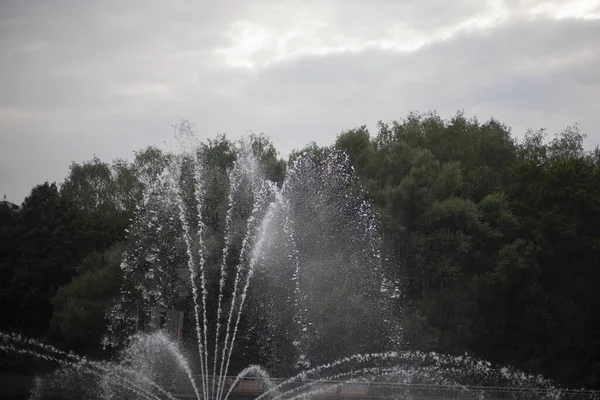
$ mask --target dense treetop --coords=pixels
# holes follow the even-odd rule
[[[596,306],[600,303],[600,150],[587,151],[583,144],[585,136],[573,126],[549,138],[544,130],[527,132],[521,140],[512,135],[509,128],[496,120],[481,122],[460,112],[447,121],[434,114],[411,114],[402,120],[378,124],[376,133],[363,126],[343,132],[329,148],[310,144],[284,161],[266,135],[253,135],[249,141],[267,177],[280,185],[291,162],[304,152],[318,157],[336,150],[346,152],[354,169],[354,189],[372,203],[380,219],[386,248],[390,255],[392,274],[401,282],[403,296],[401,310],[405,346],[410,349],[433,350],[453,354],[470,353],[500,364],[508,364],[543,374],[569,386],[600,387],[600,316]],[[73,163],[63,184],[42,183],[34,187],[19,212],[0,207],[0,330],[24,333],[94,357],[108,357],[99,343],[107,323],[106,312],[114,302],[122,284],[121,256],[128,245],[125,233],[145,188],[162,171],[169,155],[152,146],[135,153],[133,160],[114,160],[111,164],[96,158],[81,164]],[[207,169],[207,246],[217,249],[222,245],[223,218],[228,200],[224,182],[239,149],[239,144],[219,135],[201,145]],[[252,350],[252,338],[246,340],[247,351],[236,356],[260,358],[260,353]],[[335,328],[322,341],[335,343]]]

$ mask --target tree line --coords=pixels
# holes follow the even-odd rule
[[[380,220],[385,247],[391,255],[393,275],[401,283],[403,336],[406,348],[456,354],[471,353],[501,365],[510,365],[545,375],[567,385],[600,388],[600,312],[595,308],[600,302],[600,151],[584,149],[584,134],[572,126],[550,138],[545,130],[529,131],[518,140],[507,126],[493,119],[483,122],[460,113],[446,120],[433,113],[412,113],[400,120],[379,124],[375,133],[363,126],[340,133],[333,145],[322,147],[312,144],[283,160],[266,135],[252,135],[251,146],[268,178],[281,184],[289,164],[303,152],[319,157],[334,150],[346,152],[353,167],[355,191],[371,202]],[[122,254],[130,245],[125,235],[143,195],[144,185],[160,172],[169,156],[158,148],[150,147],[136,152],[132,161],[118,160],[108,163],[96,158],[84,163],[74,163],[61,185],[45,182],[34,187],[17,214],[6,207],[0,209],[0,330],[18,332],[96,358],[109,356],[100,344],[107,325],[107,312],[119,295],[123,281]],[[202,143],[203,158],[210,172],[207,179],[207,247],[222,247],[223,216],[227,206],[226,176],[238,154],[237,144],[222,135]],[[237,354],[238,359],[261,356],[252,352],[252,343],[246,343],[249,352]],[[26,368],[8,358],[0,368]]]

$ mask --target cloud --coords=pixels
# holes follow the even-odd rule
[[[595,40],[600,36],[600,9],[598,1],[464,0],[450,3],[446,1],[336,0],[272,0],[209,2],[182,0],[167,4],[160,0],[84,2],[73,0],[33,1],[0,3],[0,178],[1,188],[14,201],[20,201],[33,185],[46,179],[62,180],[71,160],[82,161],[96,154],[105,159],[130,156],[133,150],[171,138],[171,125],[184,117],[196,123],[203,138],[224,131],[235,137],[249,130],[268,133],[284,154],[313,140],[328,145],[342,129],[403,117],[409,110],[435,110],[448,117],[461,108],[484,119],[493,116],[514,127],[517,135],[530,127],[546,127],[556,131],[576,121],[590,137],[590,144],[600,143],[600,137],[594,135],[599,123],[600,50]]]
[[[372,126],[377,119],[401,118],[410,109],[424,110],[435,109],[447,117],[461,107],[484,118],[495,116],[519,128],[547,126],[556,130],[575,122],[589,129],[590,135],[600,121],[591,110],[599,105],[597,91],[600,80],[600,54],[595,46],[595,38],[600,37],[600,24],[596,21],[571,20],[557,21],[540,19],[527,24],[506,24],[489,32],[465,33],[450,40],[436,43],[413,52],[393,52],[376,49],[355,52],[297,58],[264,68],[250,81],[238,98],[253,98],[253,110],[264,112],[262,126],[268,126],[267,132],[288,132],[284,141],[298,147],[311,138],[316,138],[315,132],[325,121],[332,130],[321,142],[330,142],[333,134],[343,129],[366,123]],[[297,130],[300,125],[307,131]]]

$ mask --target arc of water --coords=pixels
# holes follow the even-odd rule
[[[197,276],[194,263],[194,257],[192,251],[192,241],[189,224],[186,215],[186,211],[183,202],[183,197],[179,183],[174,181],[171,177],[171,183],[175,190],[180,218],[183,230],[183,234],[186,245],[186,252],[188,260],[188,269],[190,273],[190,278],[192,289],[192,294],[194,306],[194,314],[196,325],[196,335],[198,339],[198,344],[200,360],[200,366],[204,398],[207,399],[207,383],[205,380],[205,367],[204,360],[202,356],[203,352],[202,331],[200,319],[200,306],[198,302],[198,290],[195,282]],[[200,398],[200,394],[196,393],[197,397]],[[171,175],[177,177],[178,173]]]
[[[216,399],[220,399],[222,388],[224,384],[224,377],[225,359],[227,352],[228,344],[230,336],[230,330],[233,313],[235,306],[235,300],[237,296],[238,289],[239,283],[240,277],[239,279],[241,264],[241,260],[236,269],[236,275],[234,281],[234,285],[228,319],[226,325],[226,332],[222,352],[218,378],[217,389],[217,394]],[[243,240],[242,245],[241,257],[245,252],[247,237],[250,234],[247,232]],[[252,215],[249,219],[247,224],[250,225],[253,221]]]
[[[83,370],[83,372],[96,376],[103,377],[102,372],[87,368],[82,364],[77,362],[62,360],[56,357],[53,357],[46,354],[42,354],[26,349],[19,349],[14,347],[14,346],[0,345],[0,351],[11,352],[11,353],[23,355],[58,363],[64,367],[71,367],[77,369]],[[144,390],[134,383],[126,380],[119,376],[115,376],[116,380],[115,383],[119,386],[136,394],[146,399],[161,400],[158,396]],[[126,385],[123,381],[124,381],[131,386]]]
[[[114,375],[117,379],[121,379],[125,382],[135,386],[135,383],[118,375],[115,375],[113,370],[109,366],[105,366],[104,363],[87,360],[87,359],[71,352],[68,353],[50,345],[39,342],[33,339],[24,337],[18,334],[8,334],[0,332],[0,338],[7,342],[22,345],[28,345],[54,355],[64,357],[71,360],[69,365],[83,365],[92,367],[109,374]],[[175,400],[172,395],[162,388],[154,381],[141,374],[141,378],[160,392],[169,398]],[[37,354],[39,358],[43,358],[49,361],[53,361],[58,362],[58,358],[29,351],[29,355]],[[121,366],[118,366],[119,371],[140,376],[138,371],[130,370]],[[24,350],[8,346],[8,349]],[[177,358],[176,354],[173,355]]]
[[[203,238],[205,229],[205,225],[202,218],[203,213],[202,209],[204,205],[204,193],[202,181],[202,176],[201,161],[197,152],[196,154],[196,161],[194,169],[195,192],[197,208],[198,228],[198,262],[200,273],[202,300],[203,324],[204,357],[205,373],[205,399],[208,397],[209,391],[208,383],[209,379],[208,348],[208,325],[206,305],[208,293],[207,292],[205,272],[205,257],[204,259],[205,248]],[[194,281],[191,285],[195,285]],[[202,341],[202,338],[197,339]],[[201,352],[200,357],[203,357]]]
[[[446,364],[458,364],[465,360],[471,365],[480,367],[487,373],[490,367],[480,362],[474,363],[468,358],[446,356],[435,353],[407,352],[395,353],[397,352],[389,352],[387,353],[381,353],[361,355],[355,355],[327,364],[309,370],[287,380],[275,388],[280,388],[290,383],[307,374],[314,374],[340,365],[352,361],[364,362],[376,359],[402,359],[409,362],[416,361],[422,361],[429,359],[434,365],[416,368],[414,366],[408,367],[393,366],[393,368],[403,372],[412,374],[435,371],[443,371],[451,373],[457,373],[460,375],[468,375],[473,373],[473,369],[466,369],[453,367],[449,368],[442,368]],[[443,384],[459,387],[466,391],[470,388],[460,384],[448,377],[444,377]],[[357,371],[351,371],[321,379],[326,380],[352,375],[357,373]],[[513,378],[526,378],[520,373],[507,373]],[[269,390],[257,398],[257,400],[269,394]],[[280,394],[283,396],[289,393],[295,389]]]
[[[250,365],[237,375],[223,399],[226,400],[240,380],[250,374],[254,374],[258,375],[265,380],[267,385],[268,389],[272,389],[276,387],[276,385],[273,381],[268,372],[261,367],[257,365]]]
[[[291,383],[305,376],[310,375],[339,366],[340,365],[355,361],[364,362],[376,359],[382,360],[393,359],[403,356],[406,353],[400,353],[393,351],[382,353],[356,354],[340,359],[327,364],[323,364],[300,373],[282,382],[274,389],[278,390],[282,387]],[[254,400],[260,400],[272,392],[272,390],[264,392]]]
[[[227,275],[226,262],[227,264],[227,258],[231,244],[231,229],[234,204],[234,195],[238,188],[239,184],[239,178],[236,173],[239,164],[236,162],[233,170],[229,174],[230,181],[228,197],[228,207],[225,218],[225,243],[223,249],[220,270],[219,291],[216,323],[215,342],[215,349],[214,351],[212,388],[213,396],[215,393],[215,378],[217,373],[219,341],[221,326],[220,322],[222,311],[222,306],[224,294],[224,288]]]
[[[192,371],[187,361],[178,349],[175,343],[171,341],[165,336],[162,334],[156,334],[152,337],[156,340],[159,340],[162,345],[166,347],[169,352],[186,374],[197,397],[198,397],[199,391],[193,377]]]
[[[324,378],[314,380],[306,384],[294,388],[273,397],[274,400],[289,395],[300,392],[304,389],[306,389],[318,384],[330,382],[342,378],[355,376],[359,376],[359,378],[352,379],[342,382],[333,383],[327,387],[314,390],[287,399],[289,400],[296,399],[296,398],[310,394],[314,395],[327,390],[332,387],[347,383],[355,382],[364,379],[364,374],[377,374],[378,376],[382,376],[397,373],[400,369],[398,366],[385,368],[369,367],[342,373],[341,373]]]
[[[219,399],[222,393],[224,382],[223,376],[226,374],[227,368],[225,368],[228,345],[230,337],[230,332],[233,315],[241,278],[241,269],[249,247],[250,237],[259,211],[260,211],[262,204],[261,199],[257,197],[254,201],[253,208],[246,224],[246,233],[242,241],[242,245],[238,264],[236,267],[236,274],[235,276],[230,309],[226,326],[226,334],[222,352],[218,382],[217,393],[217,399]],[[233,344],[233,338],[230,343]]]
[[[266,231],[269,228],[275,214],[276,208],[282,203],[282,197],[280,192],[276,192],[276,201],[270,203],[266,214],[262,221],[258,232],[259,238],[253,250],[248,267],[248,272],[246,276],[246,282],[243,288],[236,320],[230,345],[224,372],[227,374],[232,353],[233,353],[233,346],[236,337],[244,303],[246,298],[251,278],[254,272],[254,268],[259,257],[266,239]],[[263,185],[264,191],[260,191],[262,192],[260,197],[266,196],[266,191],[267,185]],[[220,392],[222,393],[222,388]]]

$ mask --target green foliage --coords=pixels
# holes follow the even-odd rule
[[[76,228],[76,215],[71,202],[61,199],[57,185],[45,183],[34,188],[23,204],[23,209],[8,226],[3,227],[3,233],[8,234],[7,257],[2,260],[0,270],[3,278],[0,284],[0,313],[3,327],[36,336],[43,335],[52,314],[50,300],[59,286],[70,280],[74,273],[71,261],[85,253],[86,249],[79,246]]]
[[[159,149],[155,147],[150,146],[145,149],[135,152],[135,156],[132,167],[141,184],[148,184],[153,182],[162,174],[169,162],[169,156],[165,154]]]
[[[370,135],[366,126],[362,126],[356,129],[347,131],[338,136],[335,145],[337,149],[344,152],[349,156],[353,163],[353,165],[359,174],[364,173],[371,163],[374,155],[374,146],[370,139]]]
[[[287,170],[301,155],[309,155],[316,164],[335,152],[345,152],[355,171],[354,189],[372,202],[380,216],[385,242],[391,254],[391,270],[403,286],[403,334],[409,348],[461,354],[468,351],[501,364],[509,364],[542,373],[573,386],[600,387],[600,320],[595,307],[600,301],[600,150],[584,151],[584,136],[575,125],[548,140],[546,130],[529,130],[520,142],[512,137],[509,128],[493,119],[482,123],[459,112],[447,121],[434,113],[412,113],[400,121],[379,122],[374,136],[363,126],[343,132],[332,146],[321,147],[313,143],[282,160],[267,135],[251,135],[249,144],[267,177],[281,185]],[[46,338],[57,344],[91,355],[100,355],[99,340],[106,324],[105,312],[119,292],[122,279],[119,265],[122,251],[134,243],[125,237],[125,229],[141,199],[143,189],[158,182],[173,157],[152,146],[135,153],[134,161],[116,160],[111,165],[95,157],[89,162],[73,163],[62,186],[46,183],[35,187],[18,214],[0,206],[0,329]],[[358,280],[336,286],[335,280],[360,278],[360,274],[342,274],[354,268],[342,253],[329,255],[320,238],[322,229],[298,245],[312,249],[316,260],[332,265],[311,289],[323,307],[313,307],[314,329],[322,339],[345,335],[347,341],[314,341],[311,351],[326,360],[348,351],[343,345],[370,352],[375,346],[361,348],[364,323],[372,325],[370,303],[343,288],[361,284]],[[199,145],[204,172],[207,271],[211,282],[215,282],[224,241],[224,216],[227,209],[228,172],[239,155],[240,146],[221,135]],[[166,229],[139,232],[142,246],[156,240],[172,243],[158,256],[176,272],[184,266],[183,247],[167,212],[159,223]],[[176,295],[166,301],[177,309],[190,302],[183,287],[186,275],[175,272],[164,279]],[[252,199],[241,199],[245,205],[233,216],[233,257],[239,250],[240,234],[244,229]],[[258,359],[262,352],[250,333],[236,351],[232,365],[242,366],[241,357]],[[278,316],[285,308],[286,288],[278,287],[268,305]],[[298,212],[328,218],[329,210],[310,210],[300,203]],[[192,125],[185,122],[178,126],[180,140],[184,140]],[[284,365],[294,349],[281,348],[280,365]],[[285,327],[294,325],[290,316],[282,315],[278,322]],[[194,198],[194,185],[185,185],[186,201]],[[186,163],[182,181],[191,180],[191,163]],[[296,229],[311,229],[310,218],[304,219]],[[242,323],[250,332],[254,327],[244,319]],[[215,298],[209,298],[209,310],[214,309]],[[284,343],[284,337],[276,337],[273,342]],[[140,271],[150,262],[141,260]]]
[[[574,384],[595,385],[600,368],[594,348],[594,334],[600,330],[596,315],[591,306],[600,300],[597,284],[600,278],[598,240],[600,209],[600,177],[594,164],[582,147],[583,137],[577,130],[569,128],[548,143],[528,137],[521,146],[520,159],[513,167],[512,181],[507,190],[515,214],[521,223],[519,235],[525,241],[526,251],[519,257],[515,253],[501,264],[504,269],[510,268],[529,273],[515,277],[503,275],[509,289],[518,282],[521,288],[509,310],[508,323],[528,327],[520,333],[521,341],[518,352],[511,358],[532,368],[543,370],[562,381]],[[516,340],[516,332],[506,332],[498,341],[503,344]]]
[[[349,155],[364,186],[384,218],[385,235],[398,263],[396,271],[405,284],[405,336],[412,347],[455,353],[471,351],[497,362],[511,364],[547,374],[569,384],[597,385],[598,367],[594,336],[600,331],[591,304],[597,303],[600,259],[596,253],[598,246],[598,154],[584,152],[583,136],[576,127],[570,127],[548,142],[544,130],[528,132],[521,142],[514,141],[506,127],[493,119],[482,124],[461,112],[446,122],[435,114],[411,114],[404,120],[378,124],[378,135],[372,139],[364,127],[338,136],[336,147]]]
[[[85,212],[97,211],[102,209],[115,208],[115,196],[116,192],[111,169],[108,164],[101,162],[99,158],[94,157],[92,161],[87,162],[82,165],[75,163],[71,164],[69,176],[65,180],[61,188],[61,193],[64,197],[69,199],[77,208]]]
[[[273,144],[267,136],[261,133],[260,135],[252,134],[250,136],[250,145],[254,154],[258,159],[267,178],[276,183],[281,184],[285,176],[286,168],[286,164],[285,160],[277,158],[279,154]]]
[[[316,160],[320,160],[321,161],[326,159],[326,157],[332,153],[332,147],[321,147],[316,144],[316,142],[312,142],[300,150],[293,150],[290,154],[288,160],[288,164],[291,165],[301,156],[308,156],[312,157]]]
[[[107,323],[106,318],[107,312],[113,301],[118,296],[121,283],[121,272],[119,266],[121,254],[121,250],[117,248],[103,252],[93,252],[86,256],[76,268],[78,273],[69,283],[60,287],[52,300],[53,310],[53,316],[50,322],[50,330],[48,336],[57,342],[72,350],[93,355],[101,354],[101,338],[104,333]]]

